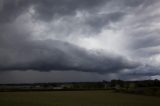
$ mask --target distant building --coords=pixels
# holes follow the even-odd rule
[[[118,84],[116,84],[114,88],[116,89],[120,89],[122,87]]]
[[[56,86],[58,87],[54,87],[53,89],[58,89],[56,90],[60,89],[64,89],[63,88],[62,86]]]
[[[59,85],[53,88],[54,89],[68,89],[73,88],[73,85],[71,84],[63,84]]]

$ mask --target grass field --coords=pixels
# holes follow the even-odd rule
[[[110,91],[52,91],[50,92],[0,92],[0,106],[160,106],[160,98],[158,97],[147,96],[135,95],[128,94],[114,93]]]

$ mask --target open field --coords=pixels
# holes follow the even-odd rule
[[[158,97],[147,96],[135,95],[118,93],[114,93],[110,91],[49,91],[51,92],[48,91],[44,92],[0,92],[0,106],[160,106],[160,98]]]

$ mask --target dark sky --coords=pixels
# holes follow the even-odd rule
[[[147,79],[160,79],[160,4],[160,0],[0,0],[0,83],[43,82],[75,81],[96,81],[116,79],[132,80]]]

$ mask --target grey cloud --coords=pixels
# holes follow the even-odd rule
[[[109,79],[109,76],[105,75],[106,74],[101,74],[89,72],[72,71],[55,71],[45,72],[41,72],[33,70],[30,70],[26,71],[12,71],[0,72],[0,83],[34,83],[51,82],[79,82],[96,81],[100,81]]]
[[[5,51],[4,52],[3,50],[4,54],[0,56],[1,60],[4,60],[8,62],[1,61],[0,65],[0,69],[3,70],[29,70],[29,69],[41,71],[60,70],[64,70],[62,71],[69,70],[73,70],[89,72],[105,73],[118,71],[122,69],[129,68],[133,68],[137,67],[137,64],[133,63],[126,59],[122,57],[118,56],[110,56],[91,54],[84,50],[68,43],[66,43],[59,41],[46,41],[42,42],[28,42],[28,44],[23,45],[22,43],[19,47],[18,45],[14,48],[16,49],[9,48]],[[10,52],[9,54],[7,53]]]
[[[69,43],[57,40],[33,40],[32,36],[32,32],[28,29],[23,28],[23,26],[16,26],[16,24],[11,25],[11,24],[5,26],[1,26],[0,29],[1,33],[0,40],[0,69],[1,71],[10,70],[28,70],[30,69],[40,71],[61,70],[65,71],[66,70],[74,70],[88,72],[107,73],[119,71],[119,70],[127,68],[133,68],[137,67],[137,64],[133,62],[128,60],[123,57],[115,55],[105,54],[105,55],[100,52],[101,53],[91,53],[91,52],[79,47]]]
[[[129,4],[132,4],[134,6],[130,6],[133,8],[127,10],[127,14],[123,21],[125,24],[121,23],[124,25],[122,26],[118,26],[124,30],[124,35],[127,39],[129,43],[127,44],[129,51],[133,53],[135,58],[136,57],[146,59],[152,56],[152,55],[159,54],[159,50],[158,50],[160,44],[159,29],[159,18],[160,16],[158,11],[159,9],[159,4],[160,2],[157,0],[152,0],[154,1],[148,0],[138,0],[140,1],[134,0],[129,1],[131,0],[126,1],[124,0],[124,5],[129,6]],[[131,2],[135,2],[135,4],[133,3]],[[140,7],[135,7],[138,6]],[[158,49],[154,49],[155,48],[156,48]],[[128,21],[125,21],[126,20]]]
[[[97,14],[97,16],[92,16],[92,14],[89,18],[89,19],[86,20],[86,23],[96,30],[101,30],[104,26],[109,24],[110,23],[119,21],[124,17],[125,13],[121,12],[111,12],[113,13],[103,14]]]
[[[134,78],[142,76],[150,76],[159,75],[159,71],[158,67],[151,66],[147,66],[143,67],[144,62],[140,63],[132,61],[133,60],[138,60],[137,55],[141,53],[141,58],[146,58],[153,55],[153,50],[146,48],[156,47],[160,45],[160,41],[158,29],[156,30],[149,30],[152,28],[153,22],[159,22],[157,19],[160,15],[156,15],[156,20],[154,15],[151,13],[158,8],[156,7],[154,8],[155,3],[159,1],[155,0],[120,0],[122,1],[113,0],[55,0],[1,0],[0,15],[0,70],[1,72],[17,70],[24,72],[24,70],[32,70],[41,71],[47,72],[55,70],[60,71],[72,71],[98,73],[107,73],[105,74],[113,73],[122,78],[122,76],[130,76]],[[66,32],[69,33],[74,29],[75,38],[80,35],[75,33],[77,29],[83,27],[81,32],[84,32],[84,29],[89,30],[88,27],[92,29],[88,34],[94,33],[104,28],[110,23],[114,24],[114,22],[117,22],[117,30],[125,29],[122,37],[126,37],[126,42],[130,42],[129,43],[127,50],[135,54],[133,57],[128,54],[124,57],[116,54],[105,54],[101,51],[96,51],[93,53],[90,51],[70,43],[65,42],[65,36],[68,37],[65,33],[62,33],[63,37],[58,40],[36,40],[32,37],[34,36],[32,30],[29,29],[35,26],[25,27],[26,23],[16,24],[14,23],[19,16],[28,12],[31,7],[35,10],[31,14],[33,19],[37,22],[42,21],[48,23],[53,20],[55,21],[62,17],[66,21],[65,25],[69,24],[73,21],[78,21],[75,17],[77,11],[83,11],[87,12],[89,16],[87,18],[84,16],[81,17],[83,21],[82,23],[78,22],[70,26],[72,27],[67,29],[64,27],[62,28],[60,27],[56,29],[57,26],[55,24],[53,32],[50,33],[58,37],[58,33],[63,32],[63,28],[67,30]],[[111,8],[103,8],[104,13],[100,14],[99,9],[101,9],[108,2]],[[121,74],[120,71],[125,69],[129,69],[129,73]],[[136,55],[135,51],[140,48],[142,52],[138,51]],[[131,27],[137,24],[138,23],[140,27]],[[47,28],[52,31],[52,25]],[[157,52],[158,48],[154,52],[154,54],[160,54]],[[150,55],[144,56],[149,52],[145,52],[149,51]],[[131,60],[129,60],[125,57],[131,57]],[[69,21],[64,17],[70,18],[70,21]],[[123,50],[119,51],[123,54]],[[137,7],[142,6],[142,9]],[[130,16],[129,19],[125,17]],[[60,26],[63,26],[63,22],[61,24]],[[126,23],[121,23],[121,21]],[[95,34],[96,36],[99,32]],[[147,25],[148,27],[144,27]],[[84,35],[83,37],[88,35]],[[142,49],[146,49],[144,51]]]
[[[100,7],[104,5],[105,3],[110,2],[121,3],[126,5],[127,6],[132,6],[134,7],[142,4],[147,5],[151,5],[151,4],[156,2],[158,0],[123,0],[119,1],[113,0],[100,0],[102,1],[96,0],[57,0],[59,1],[51,0],[1,0],[1,8],[0,12],[1,18],[1,22],[6,22],[4,21],[10,20],[13,18],[15,18],[21,13],[26,10],[31,6],[33,6],[37,13],[41,18],[46,20],[50,19],[55,15],[62,15],[60,16],[72,14],[76,12],[77,10],[81,10],[92,11],[92,12],[97,10],[97,7]]]
[[[0,21],[2,23],[14,20],[17,17],[25,11],[29,11],[28,10],[31,6],[35,10],[35,14],[32,15],[36,17],[39,19],[41,19],[47,21],[52,20],[54,16],[61,17],[59,16],[71,15],[75,15],[76,11],[89,11],[91,14],[92,12],[94,13],[98,11],[98,9],[107,3],[114,2],[120,4],[125,4],[123,7],[122,5],[122,9],[127,8],[124,6],[126,5],[127,6],[134,7],[142,4],[147,5],[151,5],[151,4],[156,2],[156,0],[123,0],[119,1],[113,0],[100,0],[102,1],[96,0],[57,0],[59,1],[51,0],[1,0],[0,15],[1,16]],[[110,17],[116,20],[117,20],[116,16],[118,17],[116,14]],[[120,16],[122,15],[120,14],[119,14]]]
[[[157,34],[157,36],[153,36],[152,34],[152,37],[149,33],[148,36],[144,35],[145,36],[138,35],[141,37],[132,37],[133,42],[134,40],[134,45],[131,46],[135,49],[141,49],[146,48],[155,47],[159,45],[160,45],[160,38],[159,38]]]
[[[158,66],[154,66],[150,64],[146,64],[140,63],[138,67],[132,69],[128,69],[122,70],[118,72],[115,74],[117,78],[116,79],[131,80],[141,80],[152,79],[157,76],[158,79],[160,78],[158,76],[160,76],[160,71]]]
[[[151,4],[156,3],[157,0],[121,0],[125,2],[124,3],[126,6],[135,7],[142,5],[144,6],[153,5]]]
[[[14,21],[19,15],[26,11],[27,11],[28,7],[32,4],[31,3],[30,4],[31,0],[0,0],[1,1],[0,3],[1,3],[0,7],[1,5],[0,10],[0,17],[1,15],[0,20],[1,25],[2,23],[6,23]]]
[[[49,0],[44,0],[46,1],[40,0],[42,1],[38,1],[34,8],[36,10],[37,14],[39,17],[40,18],[46,20],[50,20],[54,17],[52,16],[58,16],[71,15],[75,15],[76,11],[78,10],[82,11],[80,10],[91,11],[89,12],[94,11],[92,12],[96,11],[96,8],[102,5],[106,2],[110,0],[105,1],[107,0],[100,0],[102,1],[96,0],[61,0],[57,1]]]
[[[149,76],[160,75],[160,71],[159,68],[151,65],[144,65],[140,66],[136,68],[131,70],[124,74],[131,75],[132,75],[137,76],[135,75],[140,76]]]
[[[68,0],[53,1],[51,0],[37,0],[39,1],[31,0],[18,0],[14,1],[10,0],[5,0],[7,1],[3,1],[3,7],[0,13],[2,17],[0,18],[4,25],[0,25],[1,36],[0,37],[0,70],[29,70],[29,69],[41,71],[60,70],[75,70],[79,71],[105,73],[118,71],[122,69],[128,68],[132,68],[137,67],[137,64],[124,58],[120,56],[107,54],[105,55],[101,54],[91,53],[90,52],[72,44],[56,40],[45,40],[41,41],[37,40],[33,40],[33,36],[31,31],[26,27],[22,24],[14,23],[14,19],[16,19],[18,15],[22,14],[25,11],[31,6],[33,6],[36,12],[39,16],[39,18],[43,18],[45,20],[49,20],[55,15],[59,15],[61,16],[66,15],[70,15],[79,10],[84,10],[88,11],[100,6],[104,4],[107,1],[91,0]],[[120,18],[124,14],[116,12],[118,13],[113,13],[105,15],[105,19],[98,17],[94,20],[89,22],[89,24],[93,24],[93,26],[102,26],[103,22],[115,21],[119,20],[119,16]],[[101,19],[100,24],[95,21]]]
[[[36,13],[34,14],[36,18],[42,19],[46,21],[47,21],[51,20],[54,16],[58,15],[59,16],[70,15],[74,14],[77,10],[83,10],[87,11],[92,10],[92,11],[96,10],[93,8],[96,8],[100,6],[104,3],[108,1],[104,0],[98,1],[100,0],[57,0],[59,1],[51,0],[1,0],[1,4],[2,3],[0,6],[1,6],[0,15],[1,16],[0,21],[1,23],[8,22],[13,21],[11,20],[17,19],[15,18],[24,12],[24,11],[28,11],[29,8],[32,7],[34,8]]]

